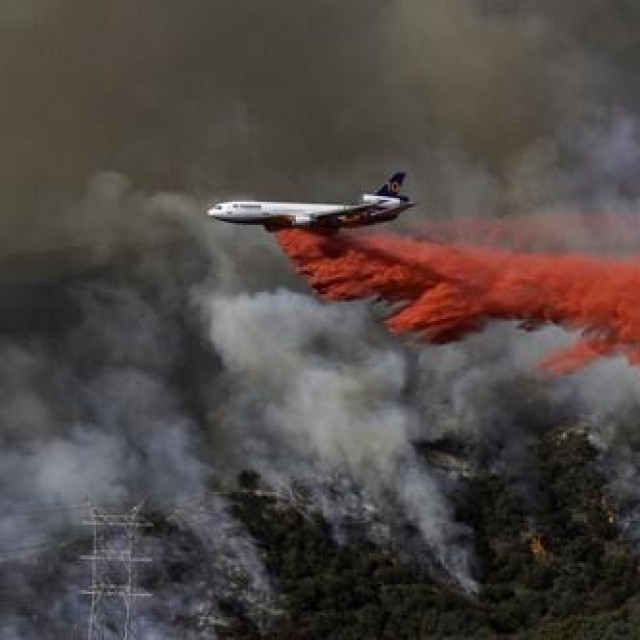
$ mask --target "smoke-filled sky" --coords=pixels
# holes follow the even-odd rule
[[[508,326],[493,326],[459,344],[422,350],[387,334],[367,304],[326,305],[313,298],[271,238],[259,230],[214,225],[202,215],[209,201],[234,195],[336,200],[376,187],[394,169],[409,170],[407,189],[420,203],[405,223],[419,227],[434,218],[542,215],[565,210],[605,213],[634,209],[640,174],[638,32],[640,9],[630,1],[346,0],[293,1],[228,0],[5,0],[0,3],[0,258],[0,327],[0,481],[1,546],[56,544],[74,523],[67,513],[90,493],[97,502],[126,503],[145,495],[164,508],[206,498],[209,488],[227,486],[244,467],[254,468],[275,487],[302,480],[327,518],[339,529],[340,509],[327,486],[337,473],[360,487],[382,509],[397,509],[413,523],[438,562],[465,590],[474,591],[473,534],[456,522],[442,477],[416,456],[412,443],[454,434],[473,442],[479,458],[527,484],[522,437],[588,415],[612,469],[611,490],[633,506],[636,460],[632,425],[640,394],[635,374],[621,361],[604,362],[572,379],[555,381],[534,371],[535,362],[551,348],[569,343],[560,329],[523,337]],[[214,559],[224,555],[250,575],[248,583],[270,596],[272,588],[251,542],[222,502],[209,510],[218,526],[235,532],[221,551],[200,528],[195,534]],[[157,595],[160,606],[151,618],[158,638],[176,637],[164,615],[199,600],[189,585],[178,584]],[[43,637],[29,616],[4,605],[1,633],[22,640]],[[62,626],[87,614],[71,595],[59,603],[54,593],[41,616]],[[23,584],[21,606],[35,601],[32,590],[43,576],[20,566],[2,579]],[[611,249],[603,235],[563,230],[564,244]],[[87,577],[61,570],[58,580],[66,594]],[[35,289],[10,286],[71,276],[78,278]],[[66,259],[34,257],[31,251],[63,249]],[[42,503],[55,507],[49,517],[31,508]]]
[[[283,197],[345,197],[376,185],[396,166],[411,170],[409,188],[432,214],[503,212],[557,201],[636,191],[633,171],[638,160],[637,129],[633,116],[640,100],[634,68],[640,46],[635,36],[639,10],[633,2],[494,2],[475,0],[328,0],[302,5],[294,0],[217,2],[203,0],[88,3],[77,0],[5,1],[0,9],[2,98],[0,107],[2,234],[5,244],[24,244],[33,233],[43,241],[60,210],[76,197],[96,171],[119,170],[144,189],[185,191],[202,196],[242,193]]]

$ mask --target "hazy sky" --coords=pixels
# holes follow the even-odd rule
[[[346,196],[379,182],[395,167],[410,169],[414,194],[428,197],[446,213],[458,207],[461,191],[469,194],[460,206],[485,210],[506,203],[518,204],[593,192],[593,177],[581,182],[572,172],[591,164],[586,156],[626,113],[632,114],[639,100],[634,69],[640,46],[634,27],[639,8],[629,1],[512,2],[461,0],[321,0],[315,2],[240,0],[113,0],[108,3],[88,3],[81,0],[6,0],[0,7],[0,74],[3,86],[0,107],[0,229],[29,228],[81,193],[90,176],[99,171],[116,169],[142,188],[183,191],[200,196],[246,192],[258,195],[304,197]],[[598,164],[595,182],[625,181],[617,166],[614,179]]]

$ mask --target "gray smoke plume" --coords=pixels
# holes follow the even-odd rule
[[[201,239],[196,205],[186,197],[168,195],[143,196],[118,175],[107,174],[93,178],[84,199],[70,210],[64,222],[82,221],[77,237],[85,241],[98,228],[89,261],[79,275],[64,276],[56,269],[67,252],[38,255],[38,269],[23,282],[7,283],[2,290],[2,304],[17,311],[7,322],[0,345],[1,422],[2,426],[0,548],[4,564],[1,589],[14,591],[13,600],[5,601],[6,633],[22,638],[41,637],[44,627],[67,638],[87,621],[88,601],[79,596],[92,577],[79,567],[89,531],[81,532],[80,521],[88,519],[88,502],[120,513],[141,501],[168,517],[180,510],[175,537],[188,540],[176,549],[165,549],[166,539],[149,537],[144,544],[160,566],[180,562],[197,565],[201,572],[183,583],[174,579],[156,592],[152,607],[140,615],[147,629],[156,629],[157,637],[173,637],[181,631],[180,616],[206,617],[201,606],[212,607],[231,594],[259,623],[262,609],[253,609],[255,602],[272,602],[272,587],[249,536],[228,512],[225,500],[210,493],[220,483],[212,457],[198,453],[206,434],[203,393],[214,387],[219,365],[200,337],[198,311],[190,302],[190,290],[195,283],[208,281],[222,291],[240,286],[226,255],[217,256],[211,240]],[[44,290],[55,305],[45,307],[46,316],[31,326],[32,309],[23,292],[38,297]],[[50,566],[30,565],[34,557],[50,558]],[[193,520],[192,511],[200,511],[212,526]]]
[[[341,305],[324,306],[302,295],[281,291],[274,294],[258,294],[254,296],[216,297],[210,303],[212,340],[222,358],[231,393],[222,402],[220,421],[241,465],[248,459],[267,478],[285,474],[295,477],[302,458],[329,471],[347,473],[359,483],[380,495],[392,493],[421,531],[426,541],[435,549],[442,563],[469,589],[475,588],[469,573],[468,550],[461,544],[465,531],[454,522],[446,500],[430,470],[419,462],[411,442],[418,416],[405,397],[409,374],[408,357],[372,329],[366,308]]]

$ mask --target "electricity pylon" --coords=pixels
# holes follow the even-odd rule
[[[92,527],[93,539],[92,554],[81,558],[91,563],[91,586],[80,593],[91,597],[87,640],[103,640],[105,628],[116,629],[116,636],[122,640],[132,640],[134,634],[132,627],[134,604],[138,598],[151,597],[150,593],[140,590],[136,586],[136,566],[140,563],[151,562],[150,558],[135,555],[138,537],[141,529],[152,527],[151,523],[140,519],[141,504],[133,508],[126,514],[112,514],[89,504],[90,519],[82,524]],[[121,600],[123,606],[120,612],[109,607],[113,600]],[[111,581],[113,574],[117,575],[116,582]]]

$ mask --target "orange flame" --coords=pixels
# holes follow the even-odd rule
[[[551,354],[540,365],[547,370],[560,374],[575,371],[598,357],[623,353],[633,365],[640,363],[640,304],[636,295],[640,288],[640,259],[632,258],[622,261],[598,259],[575,253],[562,255],[521,253],[483,247],[438,245],[389,234],[368,235],[343,233],[331,236],[301,230],[284,230],[277,234],[277,240],[301,273],[323,298],[330,300],[377,299],[391,303],[402,303],[385,321],[393,333],[413,333],[426,343],[444,343],[454,341],[471,332],[480,330],[492,319],[519,320],[523,329],[532,330],[547,322],[582,331],[583,339],[569,348]]]
[[[530,541],[529,547],[532,554],[537,558],[543,559],[548,557],[549,553],[546,548],[544,544],[543,540],[541,536],[534,536]]]
[[[613,509],[609,504],[607,500],[606,496],[602,495],[600,499],[600,506],[604,513],[606,517],[609,524],[614,524],[616,520],[616,515]]]

